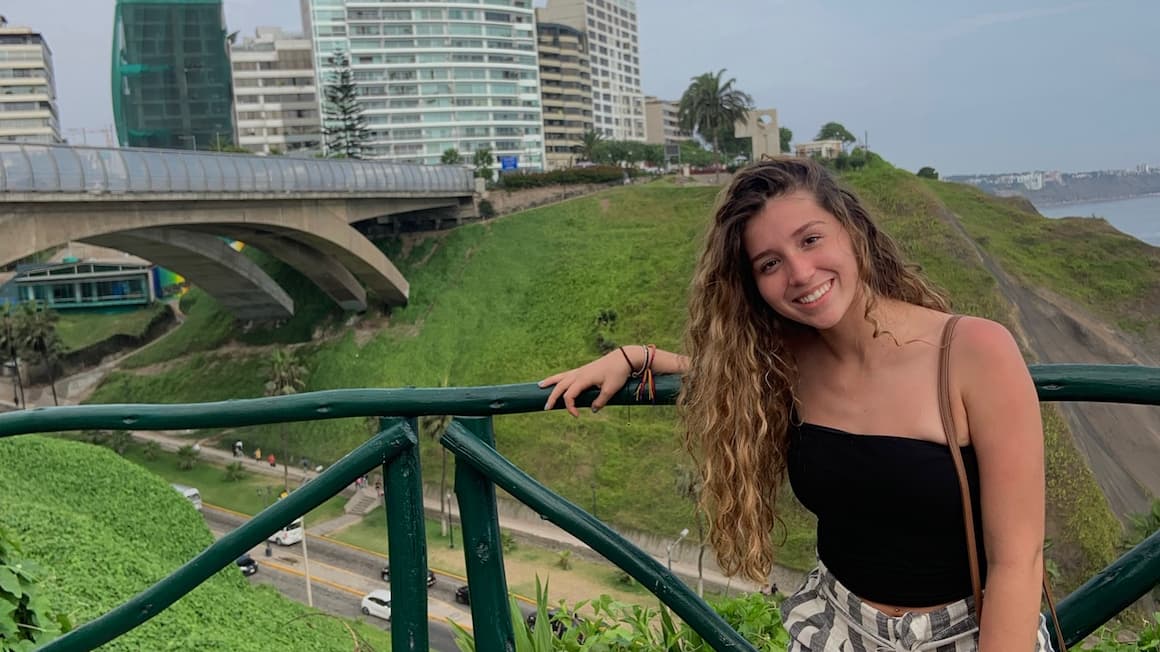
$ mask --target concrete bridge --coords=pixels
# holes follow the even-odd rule
[[[293,301],[261,268],[222,241],[224,237],[243,241],[299,270],[345,310],[364,311],[372,298],[389,306],[406,304],[409,285],[394,264],[353,225],[371,220],[397,230],[418,222],[436,228],[478,217],[474,202],[475,182],[471,170],[454,166],[423,166],[374,161],[264,157],[241,154],[147,149],[1,144],[0,157],[0,267],[70,241],[89,242],[131,253],[174,271],[210,294],[242,320],[281,320],[293,314]]]

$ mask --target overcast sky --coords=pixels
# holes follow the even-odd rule
[[[931,164],[944,174],[1042,169],[1081,170],[1160,164],[1160,81],[1160,2],[1153,0],[872,0],[638,0],[644,93],[677,99],[695,74],[725,68],[762,108],[777,108],[781,124],[793,130],[796,140],[810,139],[823,122],[838,120],[895,164],[912,169]],[[62,127],[74,143],[83,140],[79,129],[98,130],[111,126],[110,71],[113,0],[7,0],[1,9],[12,25],[28,25],[42,31],[54,52]],[[259,24],[301,29],[298,0],[224,0],[228,28],[248,34]],[[104,135],[88,133],[90,143],[104,142]]]

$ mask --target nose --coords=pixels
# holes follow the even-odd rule
[[[795,286],[807,284],[813,278],[814,268],[808,256],[798,255],[788,257],[782,262],[788,274],[788,280],[790,284]]]

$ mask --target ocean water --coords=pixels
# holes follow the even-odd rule
[[[1093,215],[1104,218],[1117,229],[1155,246],[1160,246],[1160,194],[1128,199],[1086,203],[1075,203],[1037,207],[1040,213],[1048,217],[1089,217]]]

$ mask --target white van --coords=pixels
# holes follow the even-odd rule
[[[304,534],[303,522],[302,518],[298,518],[288,525],[275,533],[266,540],[282,546],[288,546],[302,541]]]
[[[180,484],[173,483],[171,486],[191,502],[198,511],[202,511],[202,499],[200,493],[196,488]]]

